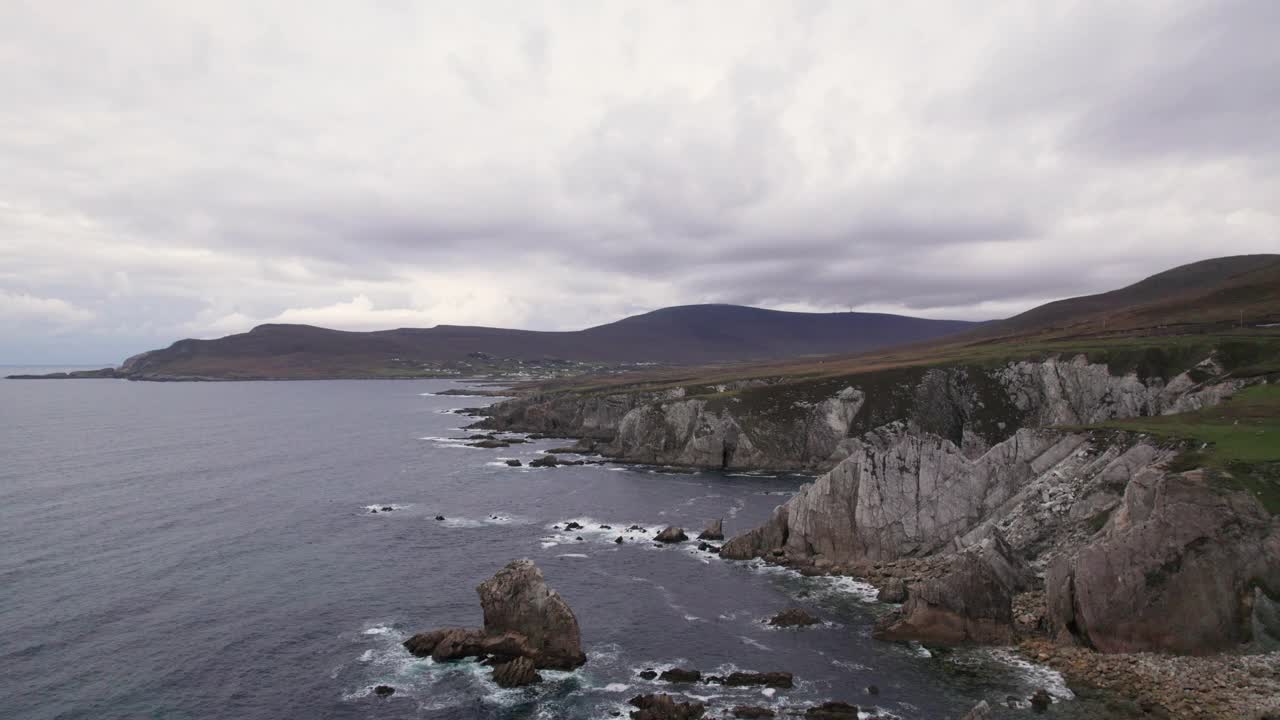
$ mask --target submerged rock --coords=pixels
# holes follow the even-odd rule
[[[485,439],[467,444],[472,447],[487,449],[507,448],[511,443],[503,440],[489,439]]]
[[[859,708],[855,705],[840,701],[828,701],[820,705],[809,708],[804,712],[804,717],[813,720],[856,720],[859,716]]]
[[[386,685],[378,685],[373,689],[374,694],[380,697],[388,697],[394,694],[397,691],[394,687]]]
[[[993,716],[993,712],[987,701],[983,700],[976,705],[961,718],[961,720],[992,720]]]
[[[735,687],[760,686],[785,689],[793,687],[793,675],[789,672],[746,672],[738,671],[732,673],[725,678],[723,682],[724,686]]]
[[[702,675],[700,671],[689,669],[673,668],[662,672],[659,678],[661,681],[673,683],[696,683],[701,681]]]
[[[778,613],[770,619],[767,624],[778,627],[798,627],[815,625],[821,622],[819,619],[808,612],[800,608],[789,608]]]
[[[664,543],[677,543],[689,540],[682,528],[670,526],[659,532],[655,537],[656,541]]]
[[[709,522],[706,527],[696,538],[700,540],[723,540],[724,536],[722,526],[722,519],[716,519]]]
[[[1042,688],[1036,691],[1031,697],[1029,701],[1033,709],[1038,712],[1042,713],[1048,710],[1052,703],[1052,698],[1047,691]]]
[[[733,718],[746,719],[752,719],[771,718],[775,717],[775,713],[771,710],[765,707],[740,705],[734,707],[731,712]]]
[[[522,462],[517,459],[509,459],[505,461],[507,466],[514,467],[522,467]]]
[[[628,702],[639,709],[630,714],[631,720],[698,720],[704,716],[706,709],[704,703],[693,701],[678,702],[674,697],[664,693],[659,694],[638,695]]]

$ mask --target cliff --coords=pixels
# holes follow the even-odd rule
[[[820,572],[863,574],[873,563],[919,562],[903,606],[878,627],[880,637],[941,642],[1007,642],[1014,632],[1013,602],[1020,593],[1048,589],[1046,619],[1059,639],[1105,650],[1207,651],[1275,634],[1276,599],[1280,598],[1280,525],[1249,492],[1208,472],[1184,474],[1174,467],[1188,458],[1186,443],[1098,427],[1108,422],[1175,415],[1217,406],[1248,386],[1267,383],[1267,374],[1243,370],[1241,356],[1213,349],[1198,353],[1146,351],[1092,358],[1085,352],[984,364],[897,368],[833,378],[759,378],[727,383],[601,393],[538,393],[500,403],[482,425],[503,429],[591,437],[606,455],[627,461],[718,468],[763,468],[825,471],[774,512],[770,521],[727,542],[720,553],[728,559],[757,558]],[[1180,632],[1172,636],[1164,624],[1177,617]]]
[[[1220,363],[1210,353],[1166,380],[1133,372],[1116,375],[1105,362],[1091,362],[1084,353],[1033,361],[1011,362],[993,367],[967,364],[944,367],[915,367],[812,380],[761,378],[726,383],[623,392],[544,392],[522,396],[493,406],[478,427],[604,440],[603,454],[623,461],[716,468],[827,471],[849,456],[865,451],[866,443],[887,443],[886,433],[900,423],[899,434],[949,440],[948,450],[971,460],[1014,435],[1019,428],[1091,423],[1109,419],[1153,415],[1202,407],[1230,396],[1244,381],[1204,382],[1223,373]]]

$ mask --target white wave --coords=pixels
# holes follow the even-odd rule
[[[361,634],[368,635],[386,635],[395,632],[393,628],[386,626],[379,625],[364,630]]]
[[[366,511],[371,513],[376,510],[380,513],[384,512],[383,508],[390,508],[395,511],[400,511],[405,510],[413,506],[412,504],[386,503],[377,503],[360,507]]]
[[[447,517],[438,524],[452,528],[479,528],[488,526],[519,525],[529,524],[529,520],[519,516],[499,514],[491,514],[483,518],[455,517]]]
[[[1062,674],[1052,668],[1032,662],[1012,651],[1006,648],[981,648],[972,652],[988,657],[996,663],[1007,667],[1017,676],[1025,680],[1028,686],[1043,688],[1056,699],[1065,700],[1074,700],[1075,696],[1068,686]]]
[[[761,650],[769,651],[772,649],[758,641],[746,636],[739,636],[739,639],[745,644]]]
[[[588,558],[590,555],[579,553],[564,553],[557,555],[557,557],[572,558]]]
[[[631,687],[631,685],[623,683],[610,683],[601,689],[606,692],[627,692]]]
[[[363,652],[359,658],[358,658],[360,662],[364,662],[366,663],[373,659],[374,655],[374,650],[370,649]]]
[[[694,615],[687,614],[683,616],[683,619],[689,622],[697,622],[702,621],[702,618]]]

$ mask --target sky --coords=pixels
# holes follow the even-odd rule
[[[626,1],[582,2],[272,1],[0,1],[0,363],[106,363],[186,337],[217,337],[268,322],[294,322],[357,330],[450,324],[574,330],[665,306],[714,301],[812,312],[862,310],[961,319],[1002,318],[1049,300],[1113,289],[1169,267],[1212,256],[1280,251],[1280,6],[1272,0],[1078,2]]]

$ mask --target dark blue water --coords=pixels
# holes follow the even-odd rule
[[[426,381],[163,384],[81,380],[0,382],[0,718],[595,718],[623,709],[627,697],[660,687],[635,678],[637,670],[677,664],[704,670],[789,670],[800,682],[792,691],[693,689],[722,708],[742,702],[777,706],[837,698],[913,718],[956,717],[981,697],[1002,701],[1044,683],[997,652],[979,651],[932,659],[916,648],[870,640],[870,623],[883,608],[866,599],[866,588],[847,580],[807,579],[701,554],[690,545],[660,550],[634,533],[623,546],[598,524],[697,527],[722,516],[729,534],[756,525],[804,479],[667,473],[655,469],[593,466],[536,470],[507,468],[498,458],[531,458],[552,440],[501,450],[469,449],[449,440],[468,419],[444,411],[483,400],[429,395],[455,383]],[[533,558],[577,613],[590,661],[575,673],[550,673],[538,688],[499,691],[475,663],[437,665],[408,656],[399,643],[416,630],[481,623],[475,585],[518,556]],[[829,622],[820,628],[784,631],[769,629],[760,620],[791,604],[808,607]],[[551,527],[572,518],[589,529],[564,535]],[[389,700],[372,696],[369,689],[384,682],[399,689]],[[367,507],[387,504],[398,510],[373,514]]]

